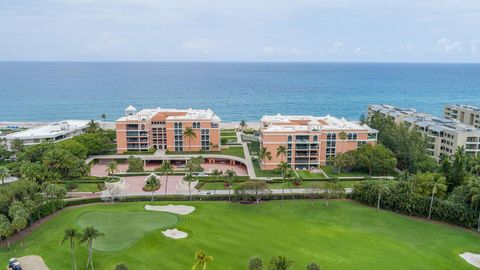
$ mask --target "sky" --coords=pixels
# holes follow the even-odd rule
[[[253,0],[223,1],[219,0],[0,0],[0,61],[286,61],[345,62],[480,62],[480,0]]]

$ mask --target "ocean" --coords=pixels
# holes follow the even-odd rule
[[[443,105],[447,103],[463,103],[480,106],[480,64],[397,64],[375,63],[271,63],[189,62],[1,62],[0,67],[0,121],[56,121],[66,119],[98,119],[103,112],[111,122],[124,114],[123,109],[130,105],[140,108],[212,108],[225,122],[242,120],[257,121],[263,114],[302,114],[324,115],[328,114],[353,120],[358,119],[370,103],[384,103],[417,109],[423,112],[441,115]]]

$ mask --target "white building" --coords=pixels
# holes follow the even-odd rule
[[[22,131],[6,135],[5,138],[7,143],[7,147],[10,151],[11,142],[19,138],[25,146],[39,144],[43,140],[47,140],[55,142],[61,141],[81,134],[85,132],[89,122],[88,120],[64,120],[64,121],[53,123],[46,125],[29,129]]]
[[[447,104],[444,108],[444,117],[448,119],[455,119],[465,124],[475,126],[476,128],[480,128],[480,107],[473,106],[461,104]]]
[[[473,126],[464,124],[455,119],[451,119],[435,117],[428,114],[420,113],[413,109],[406,109],[388,105],[369,105],[368,110],[368,116],[371,117],[376,113],[391,119],[397,124],[403,124],[411,129],[415,129],[426,135],[428,139],[427,151],[434,157],[439,159],[443,156],[449,156],[454,154],[459,147],[464,147],[466,154],[478,156],[480,152],[480,129]]]

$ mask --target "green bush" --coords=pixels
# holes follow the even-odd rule
[[[75,180],[72,181],[66,181],[65,184],[65,189],[66,187],[67,191],[70,191],[75,190],[78,186],[78,182]]]
[[[388,210],[412,216],[427,217],[430,204],[430,198],[411,192],[410,185],[408,182],[394,182],[389,191],[382,195],[381,207]],[[432,214],[432,219],[468,228],[475,228],[477,225],[477,215],[474,210],[462,203],[446,200],[436,198],[433,205]],[[355,185],[352,194],[353,199],[371,206],[376,206],[378,198],[377,185],[374,180],[366,180]]]

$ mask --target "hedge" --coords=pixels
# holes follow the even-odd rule
[[[408,183],[390,181],[391,186],[388,192],[383,195],[380,204],[381,208],[411,216],[423,217],[427,217],[430,204],[430,197],[423,196],[411,192]],[[431,219],[468,228],[476,228],[478,220],[478,213],[466,205],[442,199],[436,198],[434,201]],[[352,199],[356,200],[365,204],[376,207],[378,198],[377,187],[373,180],[361,182],[355,185],[352,194]]]

